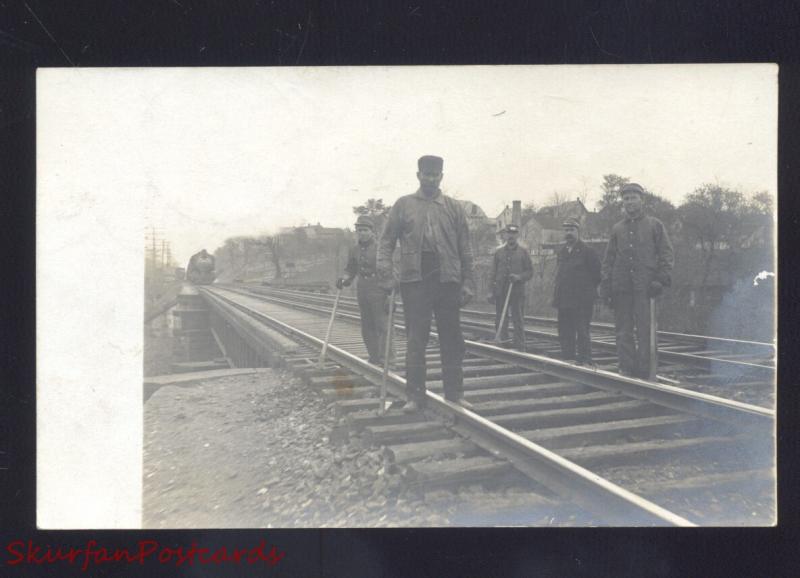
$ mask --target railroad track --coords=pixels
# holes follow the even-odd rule
[[[380,382],[382,369],[369,364],[357,328],[358,315],[343,310],[328,349],[328,363],[319,369],[316,362],[331,306],[318,297],[275,290],[261,295],[239,288],[206,287],[201,289],[214,309],[228,320],[239,319],[252,330],[257,325],[297,342],[299,347],[283,357],[336,403],[336,410],[352,427],[363,428],[372,443],[383,445],[388,463],[403,471],[410,484],[467,483],[522,473],[551,492],[596,514],[603,523],[631,525],[762,525],[775,521],[774,410],[661,384],[621,377],[611,372],[583,368],[541,355],[520,353],[469,339],[464,367],[466,398],[476,406],[471,412],[441,398],[440,362],[435,352],[429,352],[429,411],[408,416],[394,409],[379,417],[375,386]],[[402,401],[405,382],[400,374],[390,371],[388,385],[394,398]],[[398,360],[403,358],[402,325],[398,325]]]
[[[700,392],[766,407],[774,408],[776,371],[775,364],[775,345],[768,343],[659,331],[659,378],[661,382]],[[526,317],[526,348],[528,352],[558,358],[560,351],[555,320],[541,317]],[[617,365],[615,337],[612,324],[594,323],[592,327],[592,344],[595,360],[599,369],[615,372]],[[465,309],[462,313],[462,329],[476,341],[488,341],[494,339],[494,313]],[[289,299],[300,299],[305,302],[331,307],[333,296],[296,291],[270,289],[249,285],[232,286],[255,294],[279,296]],[[339,303],[340,310],[358,315],[358,305],[355,299],[342,296]],[[402,314],[402,304],[397,307]]]

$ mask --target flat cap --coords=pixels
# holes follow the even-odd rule
[[[644,190],[642,186],[636,183],[627,183],[622,186],[620,194],[623,195],[626,193],[635,193],[640,195],[644,195]]]
[[[360,215],[357,219],[355,226],[357,227],[361,226],[364,227],[368,227],[374,230],[374,221],[369,216],[365,215]]]
[[[519,231],[519,226],[515,224],[508,224],[506,228],[506,232],[518,233]]]
[[[562,222],[562,227],[569,227],[580,228],[580,223],[577,219],[573,218],[567,218]]]
[[[418,167],[419,171],[423,171],[442,172],[443,166],[443,160],[441,157],[429,155],[425,155],[418,159]]]

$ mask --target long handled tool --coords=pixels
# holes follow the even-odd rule
[[[499,321],[495,337],[495,343],[499,344],[507,342],[509,340],[501,341],[500,337],[502,332],[506,316],[510,299],[513,283],[509,280],[508,288],[503,307],[501,317]],[[515,327],[514,331],[516,332],[517,328]]]
[[[656,381],[657,377],[657,347],[656,308],[656,299],[650,296],[649,303],[650,327],[649,337],[650,336],[649,344],[650,346],[649,357],[649,379],[652,381]]]
[[[384,415],[386,408],[386,400],[387,386],[390,358],[390,352],[392,351],[393,321],[395,306],[395,290],[393,287],[389,299],[389,307],[383,364],[383,371],[382,376],[380,398],[379,415]]]
[[[322,369],[325,362],[326,353],[334,320],[335,318],[341,291],[340,287],[337,291],[331,315],[327,329],[323,345],[318,363],[318,368]]]

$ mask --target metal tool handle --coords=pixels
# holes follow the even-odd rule
[[[502,332],[503,327],[510,299],[513,284],[509,279],[509,284],[500,320],[499,321],[495,337],[495,342],[498,343],[500,342],[500,336]],[[516,333],[516,327],[515,330]]]
[[[393,332],[393,319],[395,307],[395,301],[396,289],[393,288],[390,295],[389,308],[387,324],[387,329],[385,342],[382,379],[381,384],[379,414],[384,415],[386,408],[386,401],[387,385]]]
[[[657,378],[657,350],[656,303],[655,297],[650,297],[649,302],[650,330],[649,372],[649,379],[654,382]]]
[[[326,353],[332,328],[336,314],[338,304],[342,289],[337,289],[337,291],[331,315],[327,329],[323,345],[318,363],[318,368],[322,369],[325,362]]]

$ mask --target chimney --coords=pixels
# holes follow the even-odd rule
[[[512,204],[512,216],[511,223],[515,225],[520,226],[521,222],[521,200],[514,200]]]

